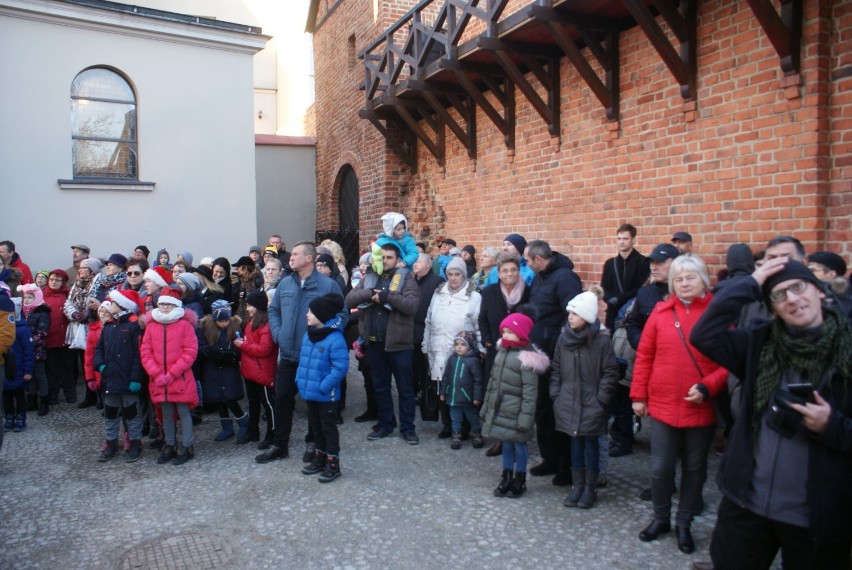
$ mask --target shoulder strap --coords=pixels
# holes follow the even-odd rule
[[[682,341],[684,345],[686,350],[697,369],[701,378],[705,377],[695,357],[689,347],[681,328],[675,307],[672,307],[675,321],[675,326]]]

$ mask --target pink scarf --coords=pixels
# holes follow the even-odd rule
[[[522,298],[526,286],[524,280],[519,276],[518,280],[511,292],[508,291],[502,282],[500,284],[501,291],[506,301],[509,312],[511,312],[518,304]]]

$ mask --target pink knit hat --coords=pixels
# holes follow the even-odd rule
[[[499,324],[499,331],[507,328],[517,335],[520,340],[524,342],[528,342],[533,325],[534,324],[531,318],[521,313],[511,313]]]

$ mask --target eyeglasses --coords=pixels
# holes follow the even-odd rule
[[[773,291],[769,294],[769,298],[772,303],[776,304],[786,300],[788,291],[798,295],[800,295],[806,291],[807,287],[807,282],[803,280],[800,280],[786,288]]]
[[[143,274],[141,271],[128,271],[126,272],[128,276],[139,276]]]

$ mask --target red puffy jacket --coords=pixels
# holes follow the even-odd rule
[[[101,374],[94,369],[94,358],[95,350],[103,329],[100,319],[96,321],[89,323],[86,341],[86,346],[84,354],[84,377],[87,382],[94,380],[99,389],[100,385]]]
[[[270,388],[274,385],[277,367],[277,361],[278,347],[273,341],[270,328],[268,322],[256,330],[253,329],[251,321],[245,326],[245,340],[239,349],[241,353],[241,374],[246,379]]]
[[[69,295],[69,288],[64,286],[58,290],[54,290],[47,286],[43,290],[44,303],[51,309],[50,323],[45,343],[46,348],[61,348],[66,346],[65,340],[66,332],[69,322],[63,311],[63,307]]]
[[[716,422],[712,402],[708,399],[698,404],[688,402],[684,399],[692,386],[698,383],[704,383],[712,398],[726,387],[728,371],[707,358],[690,344],[689,349],[697,361],[703,377],[689,355],[676,326],[675,311],[687,344],[693,328],[711,301],[713,295],[708,292],[704,297],[695,299],[688,308],[674,296],[657,304],[646,322],[636,354],[630,397],[634,402],[645,402],[650,416],[671,426],[679,428],[708,426]]]
[[[152,313],[146,313],[143,317],[146,323],[141,349],[141,358],[143,366],[150,378],[149,389],[152,402],[158,404],[163,402],[186,403],[192,408],[198,404],[198,393],[195,378],[192,371],[192,367],[198,352],[198,342],[195,331],[197,317],[193,311],[186,311],[182,317],[174,323],[163,324],[153,320]],[[165,374],[165,386],[161,384]]]

